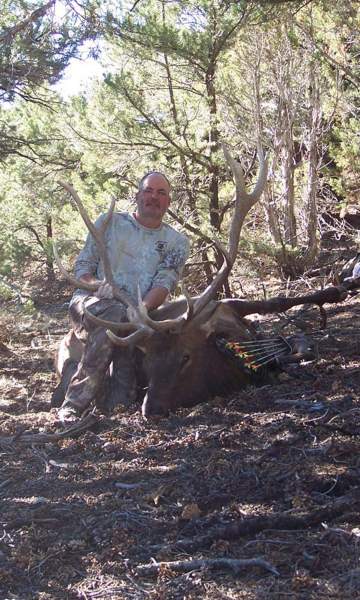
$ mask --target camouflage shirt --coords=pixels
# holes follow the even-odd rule
[[[189,255],[189,242],[186,236],[178,232],[168,224],[164,223],[157,229],[152,229],[142,226],[130,213],[114,213],[105,233],[106,245],[114,277],[116,284],[137,301],[137,287],[139,283],[142,297],[151,289],[155,287],[165,287],[170,293],[174,289],[181,275],[183,267]],[[93,238],[89,233],[84,247],[77,258],[75,266],[75,274],[77,278],[87,273],[93,274],[101,281],[104,277],[103,267]],[[71,301],[89,294],[83,290],[76,290]],[[105,215],[101,215],[96,222],[97,227],[103,220]]]

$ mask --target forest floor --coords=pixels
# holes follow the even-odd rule
[[[110,416],[99,416],[94,424],[86,422],[84,431],[62,436],[55,409],[50,409],[50,398],[56,382],[51,355],[67,326],[65,299],[58,290],[45,289],[36,301],[37,312],[31,315],[5,304],[1,316],[0,359],[0,598],[9,600],[100,599],[199,600],[360,599],[360,355],[360,300],[355,296],[329,310],[328,331],[315,333],[319,359],[296,368],[293,375],[282,374],[276,383],[257,388],[251,387],[226,398],[218,398],[155,423],[144,422],[137,406],[118,410]],[[318,331],[318,312],[310,309],[306,316],[309,330]],[[52,434],[41,442],[40,434]]]

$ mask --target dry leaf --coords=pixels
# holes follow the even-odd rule
[[[292,497],[292,507],[295,508],[300,509],[304,509],[306,506],[306,499],[304,496],[296,495]]]
[[[280,382],[285,382],[290,380],[291,379],[292,379],[290,375],[289,374],[285,372],[280,372],[277,377]]]
[[[192,504],[185,505],[185,506],[181,514],[181,518],[185,520],[190,520],[195,519],[200,517],[201,513],[199,506],[195,503],[190,503]]]
[[[223,554],[227,554],[229,551],[231,547],[230,541],[221,539],[220,540],[216,540],[211,546],[211,550],[217,551],[219,553]]]
[[[148,498],[153,501],[155,506],[159,506],[161,500],[165,495],[167,493],[172,489],[172,486],[167,484],[168,485],[162,485],[154,492],[149,495]]]

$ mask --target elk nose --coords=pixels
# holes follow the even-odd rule
[[[149,398],[148,392],[144,398],[142,406],[142,416],[146,419],[158,420],[159,418],[167,416],[170,411],[157,402],[153,398]]]

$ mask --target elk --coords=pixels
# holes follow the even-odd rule
[[[240,340],[262,359],[263,364],[277,356],[286,343],[292,353],[301,357],[309,350],[307,342],[302,339],[294,340],[290,343],[283,339],[267,340],[258,340],[245,317],[254,314],[267,314],[285,311],[297,305],[314,304],[319,306],[324,326],[327,317],[322,304],[341,301],[346,297],[348,290],[356,287],[356,282],[349,282],[341,286],[331,287],[312,294],[294,298],[279,297],[261,301],[252,301],[233,299],[215,300],[216,296],[230,272],[236,258],[241,229],[247,214],[259,199],[267,180],[267,163],[262,151],[258,151],[260,166],[258,179],[253,192],[247,193],[242,169],[224,145],[223,152],[235,180],[235,206],[230,227],[228,250],[216,239],[213,243],[223,257],[223,263],[210,285],[199,296],[191,298],[184,289],[185,297],[164,305],[148,314],[140,298],[137,303],[123,292],[115,283],[106,251],[104,236],[105,230],[114,210],[113,201],[101,229],[97,229],[90,220],[75,189],[67,183],[59,182],[71,196],[96,243],[103,264],[106,280],[112,286],[114,298],[128,306],[128,322],[122,323],[107,321],[86,312],[87,317],[97,325],[105,328],[114,345],[114,367],[116,371],[116,348],[137,347],[144,353],[143,366],[147,382],[145,396],[142,403],[142,413],[145,418],[162,416],[181,407],[189,407],[205,401],[214,395],[223,394],[247,384],[254,378],[249,370],[239,368],[237,364],[219,349],[218,339]],[[94,292],[94,286],[77,279],[66,272],[54,248],[55,259],[60,270],[69,281],[78,287]],[[71,357],[71,340],[68,336],[67,353]]]

